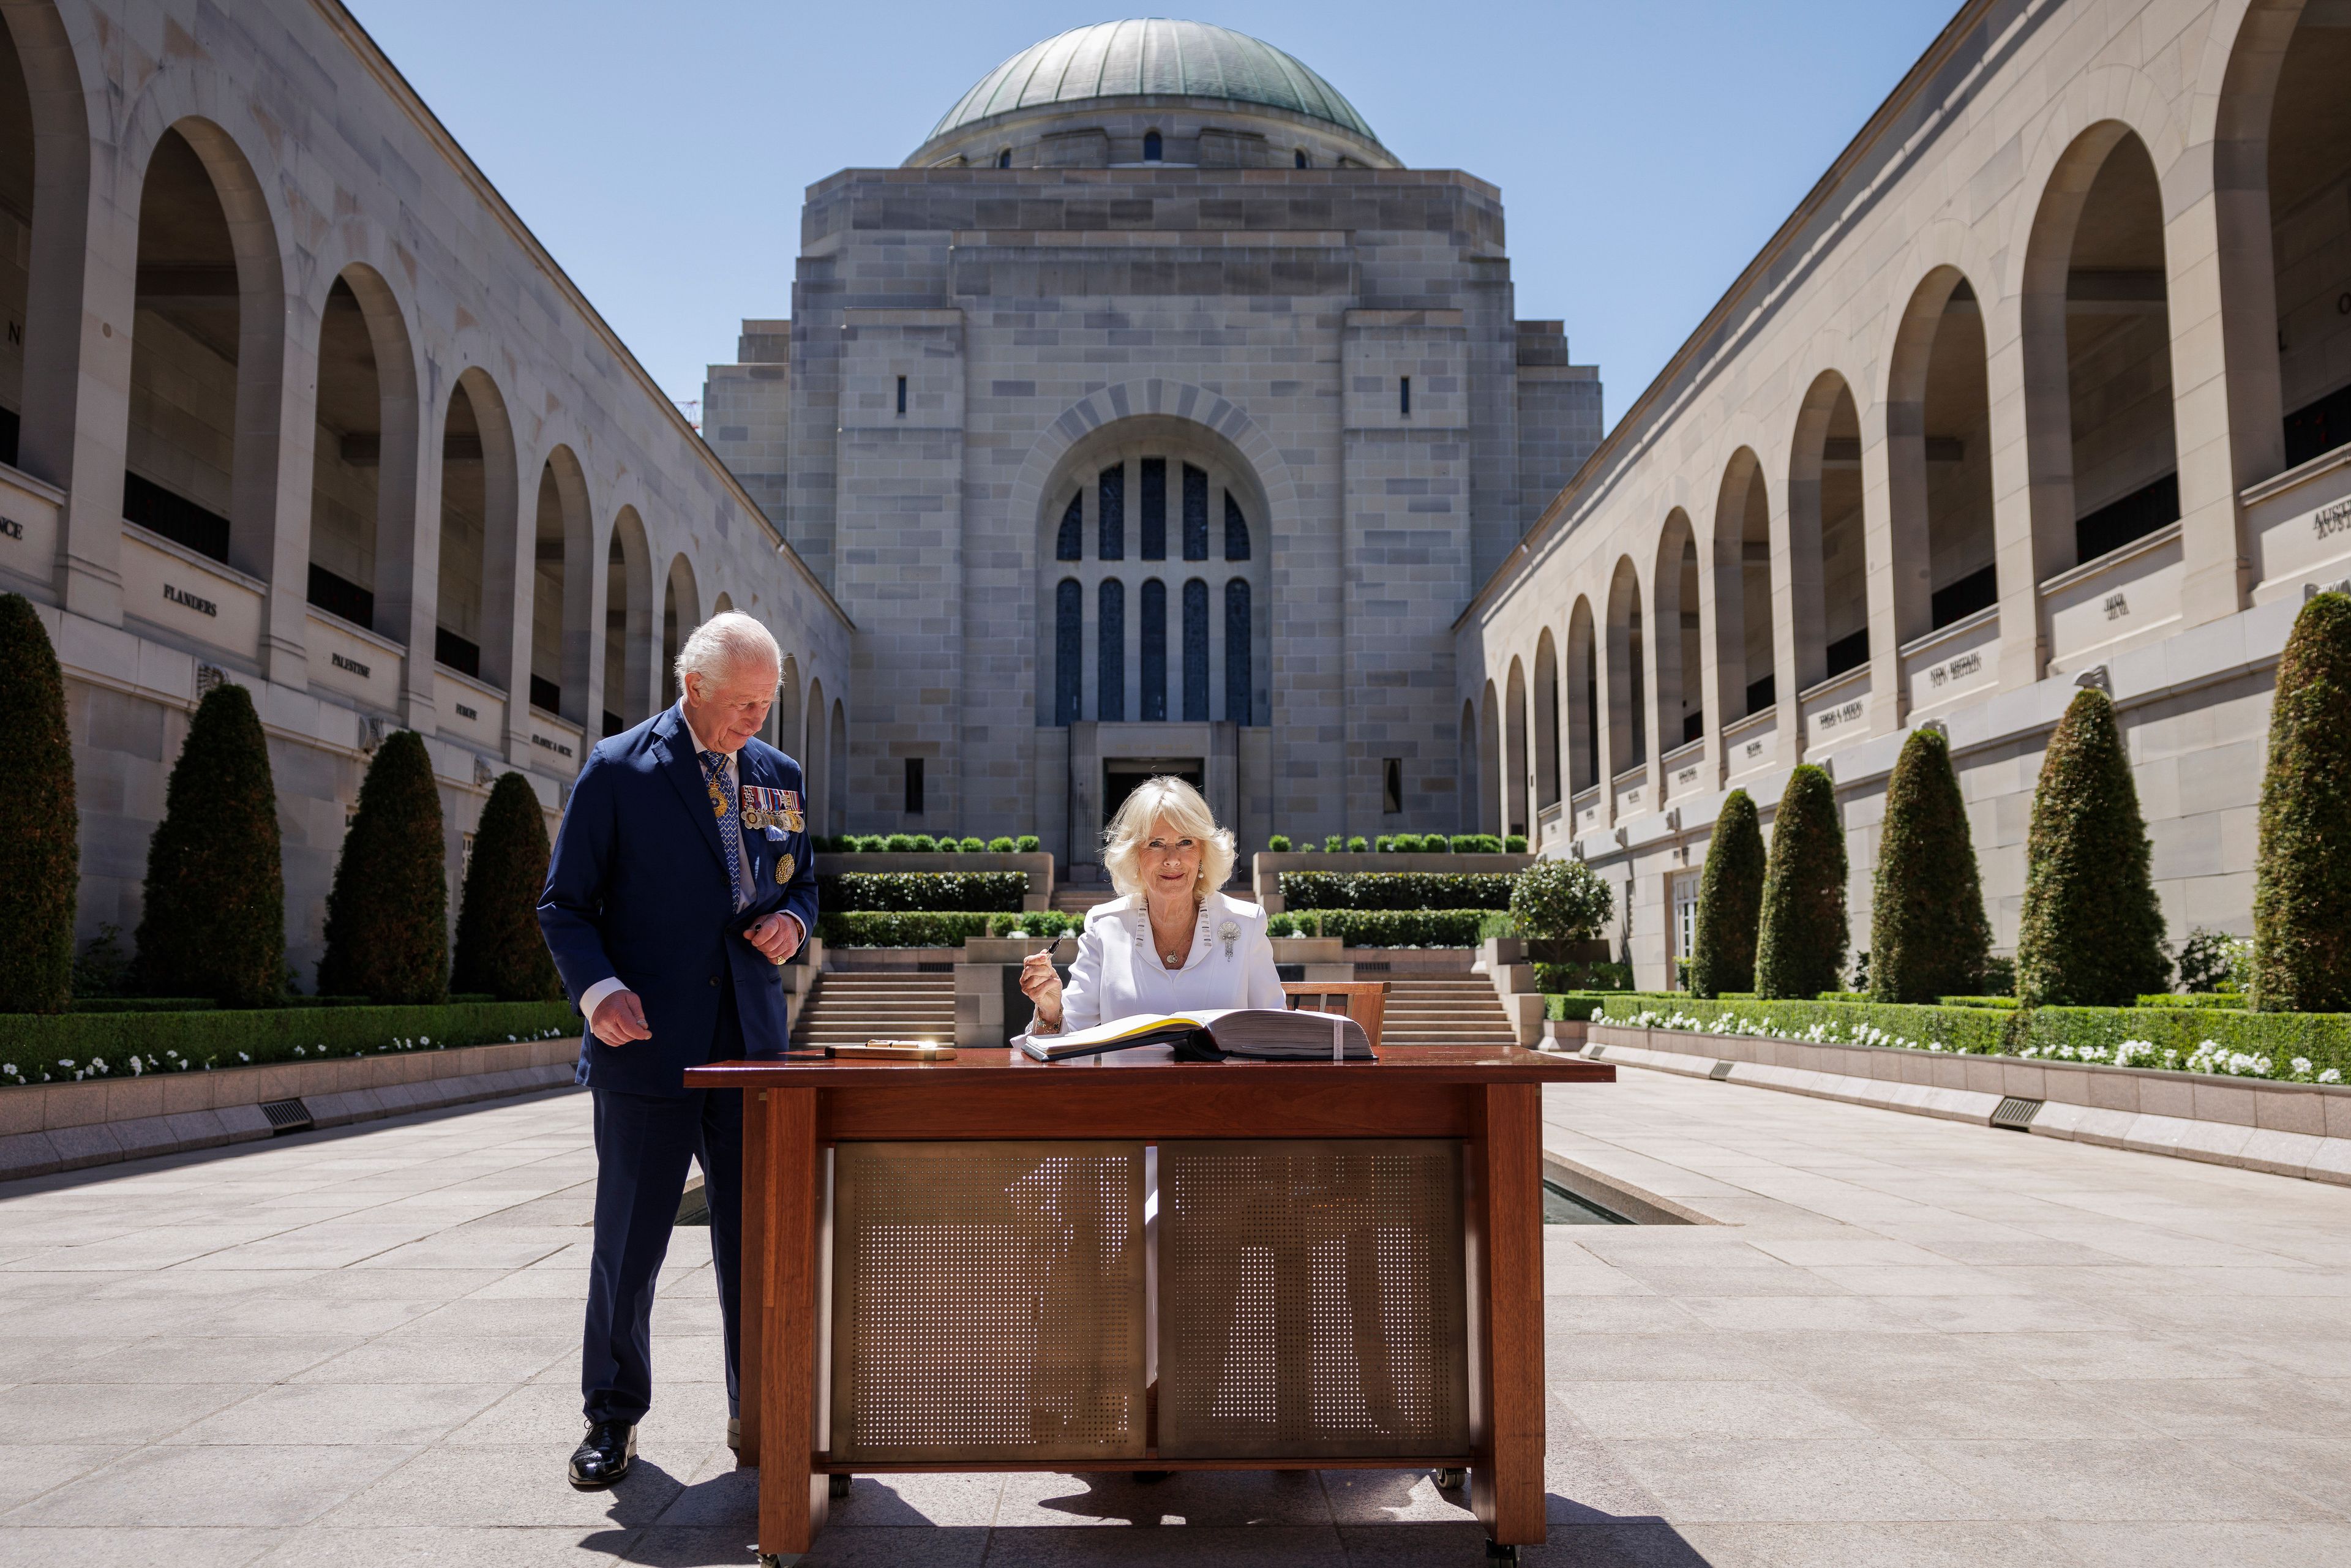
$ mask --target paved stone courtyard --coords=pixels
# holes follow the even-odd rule
[[[2351,1191],[1631,1070],[1617,1086],[1550,1090],[1548,1146],[1724,1222],[1712,1227],[1556,1228],[1549,1233],[1552,1542],[1531,1563],[1693,1568],[2351,1565],[2351,1362],[2341,1347],[2351,1291]],[[571,1093],[0,1187],[0,1564],[90,1565],[747,1563],[753,1493],[725,1448],[716,1318],[700,1231],[680,1232],[656,1315],[661,1404],[642,1429],[639,1470],[615,1495],[571,1492],[559,1470],[577,1429],[575,1361],[591,1164],[586,1097]],[[1156,1487],[1049,1476],[861,1479],[811,1561],[833,1564],[1477,1563],[1481,1532],[1421,1474],[1182,1475]]]

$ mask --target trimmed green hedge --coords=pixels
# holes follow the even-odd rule
[[[818,877],[819,909],[843,912],[944,912],[985,913],[1019,912],[1028,886],[1026,874],[1019,872],[904,872],[897,873],[842,873]]]
[[[1607,990],[1570,989],[1562,992],[1545,992],[1545,1018],[1555,1020],[1589,1021],[1594,1010],[1617,998],[1620,993]]]
[[[2189,1009],[2192,1010],[2231,1009],[2241,1010],[2249,1008],[2251,998],[2241,993],[2150,993],[2137,998],[2137,1005],[2141,1008]]]
[[[1016,913],[955,911],[941,912],[837,911],[819,915],[818,936],[828,946],[844,947],[958,947],[973,936],[1008,936],[1017,931],[1037,938],[1067,934],[1082,926],[1082,916],[1053,911]]]
[[[0,1084],[69,1082],[84,1076],[126,1076],[333,1057],[349,1057],[577,1035],[581,1025],[568,1001],[151,1012],[78,1013],[57,1016],[13,1015],[0,1019]]]
[[[1305,908],[1326,910],[1509,909],[1516,875],[1505,873],[1395,873],[1284,872],[1280,877],[1281,897],[1288,903]]]
[[[2285,1014],[2170,1007],[2115,1009],[2058,1007],[2003,1009],[1821,1001],[1706,1002],[1677,994],[1627,993],[1605,998],[1600,1004],[1609,1020],[1634,1022],[1647,1013],[1656,1028],[1678,1014],[1708,1032],[1768,1034],[1778,1037],[2175,1070],[2293,1081],[2340,1082],[2351,1073],[2351,1014]]]
[[[1042,843],[1036,834],[1020,834],[1017,839],[1000,835],[986,841],[975,836],[934,838],[928,834],[852,834],[810,835],[811,847],[819,853],[940,852],[1040,852]]]
[[[1612,993],[1631,990],[1633,984],[1631,965],[1607,961],[1556,963],[1538,962],[1533,965],[1536,988],[1545,993]]]
[[[1336,937],[1351,947],[1466,947],[1477,946],[1487,925],[1499,912],[1478,909],[1382,910],[1378,909],[1305,909],[1270,916],[1269,935]]]

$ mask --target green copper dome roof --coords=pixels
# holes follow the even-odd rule
[[[998,66],[965,94],[931,132],[931,141],[988,118],[1021,110],[1131,95],[1167,95],[1217,99],[1264,105],[1326,121],[1377,145],[1378,138],[1352,105],[1322,77],[1290,55],[1254,37],[1214,25],[1155,17],[1080,26],[1031,46]]]

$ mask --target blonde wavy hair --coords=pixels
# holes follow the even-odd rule
[[[1103,865],[1120,895],[1140,895],[1145,887],[1140,862],[1155,827],[1163,822],[1176,834],[1195,839],[1202,847],[1201,865],[1193,894],[1196,899],[1223,885],[1231,873],[1238,856],[1234,834],[1217,825],[1207,804],[1197,789],[1181,779],[1161,775],[1145,780],[1128,796],[1105,831]]]

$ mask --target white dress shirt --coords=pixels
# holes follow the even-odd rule
[[[1268,935],[1266,913],[1260,905],[1210,893],[1202,902],[1189,948],[1180,967],[1170,969],[1153,942],[1147,908],[1141,895],[1129,895],[1098,905],[1089,913],[1062,1000],[1061,1033],[1134,1015],[1212,1009],[1282,1008],[1285,1003]]]
[[[591,1025],[598,1009],[608,997],[626,988],[617,976],[594,983],[582,995],[580,1005],[583,1018]],[[738,834],[740,815],[739,750],[719,753],[728,789],[737,802]],[[682,701],[676,706],[680,720],[695,746],[697,772],[703,769],[702,756],[710,750],[687,718]],[[747,854],[738,855],[738,885],[746,901],[757,891],[747,884],[750,864]],[[782,911],[784,918],[790,921],[804,940],[806,932],[796,916]]]

